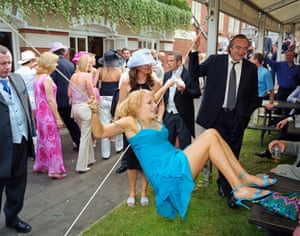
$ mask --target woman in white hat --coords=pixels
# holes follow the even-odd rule
[[[119,99],[118,104],[120,104],[127,96],[130,92],[141,89],[145,89],[153,91],[154,93],[161,88],[161,84],[159,80],[155,77],[152,71],[152,65],[156,63],[152,56],[149,49],[142,49],[133,53],[129,60],[127,64],[129,71],[128,76],[122,79],[119,86],[120,88]],[[127,172],[129,181],[130,191],[127,201],[128,206],[135,206],[136,186],[137,176],[139,171],[141,172],[142,180],[141,198],[140,202],[142,206],[148,205],[147,188],[148,183],[139,163],[134,153],[130,147],[124,155],[124,158],[127,158]],[[158,120],[162,120],[164,109],[163,101],[161,101],[157,111]],[[120,117],[117,111],[115,115],[115,120]],[[124,140],[124,149],[128,145],[126,140]]]

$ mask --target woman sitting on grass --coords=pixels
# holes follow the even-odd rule
[[[99,106],[94,98],[90,99],[89,104],[92,111],[92,131],[95,138],[112,137],[124,132],[131,146],[139,160],[148,180],[153,187],[156,197],[156,202],[157,212],[161,215],[168,218],[175,218],[178,212],[183,220],[185,218],[188,206],[194,186],[194,181],[208,160],[211,160],[215,165],[225,176],[233,189],[233,194],[236,200],[236,205],[241,205],[248,208],[243,202],[257,200],[265,197],[272,193],[268,190],[258,190],[257,188],[269,186],[276,183],[276,179],[261,178],[247,173],[245,171],[237,160],[229,147],[215,129],[209,129],[202,134],[189,146],[184,150],[176,149],[168,140],[168,132],[166,128],[163,124],[156,120],[156,105],[153,93],[150,91],[141,89],[133,92],[121,103],[118,109],[122,118],[109,125],[103,126],[98,117]]]

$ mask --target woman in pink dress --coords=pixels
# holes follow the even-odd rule
[[[66,169],[63,162],[62,149],[59,128],[63,127],[63,123],[60,117],[57,109],[56,96],[57,88],[50,75],[55,69],[58,61],[58,56],[50,52],[44,52],[40,57],[38,61],[37,74],[34,83],[34,89],[36,104],[36,123],[38,136],[37,145],[37,150],[35,162],[33,169],[37,172],[47,173],[50,178],[60,179],[66,177]]]

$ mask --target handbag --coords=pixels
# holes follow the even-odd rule
[[[119,97],[119,89],[116,89],[113,93],[112,97],[111,112],[110,110],[112,117],[114,117],[116,108],[118,103]]]
[[[300,205],[299,206],[300,195],[296,193],[293,192],[289,193],[285,193],[273,192],[272,194],[256,202],[257,203],[262,206],[269,211],[272,212],[279,214],[279,215],[290,219],[296,221],[298,221],[299,217],[299,213]]]

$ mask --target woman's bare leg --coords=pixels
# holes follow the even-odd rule
[[[129,197],[131,197],[135,198],[136,194],[136,187],[137,175],[138,171],[135,169],[127,169],[128,178],[129,182],[129,186],[130,190]]]
[[[184,151],[188,158],[193,178],[197,178],[198,175],[204,166],[207,160],[211,160],[216,167],[223,173],[225,177],[232,180],[228,180],[231,186],[234,186],[240,183],[240,181],[237,176],[237,173],[243,172],[243,168],[239,165],[235,165],[234,169],[232,165],[230,159],[231,154],[235,160],[235,158],[229,147],[222,143],[222,138],[220,142],[218,136],[220,135],[213,129],[209,129],[204,132],[188,147]]]
[[[216,167],[220,170],[230,184],[232,188],[241,184],[242,182],[238,176],[243,172],[243,168],[235,157],[230,148],[227,144],[221,137],[217,131],[213,129],[209,129],[204,132],[188,147],[184,151],[189,161],[192,174],[193,178],[195,179],[204,166],[207,160],[211,160]],[[252,175],[247,174],[243,177],[244,181],[254,181],[251,183],[263,184],[263,179]],[[256,189],[255,188],[243,187],[244,190],[237,194],[241,197],[250,196],[255,193]]]
[[[147,197],[147,192],[148,182],[145,175],[143,171],[141,171],[141,186],[142,184],[141,189],[141,197]]]

